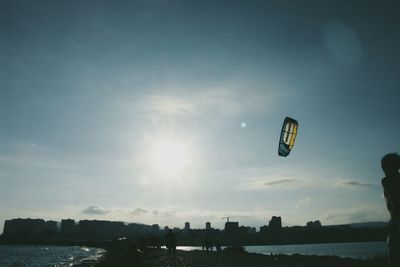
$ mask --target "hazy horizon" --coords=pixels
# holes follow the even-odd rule
[[[187,220],[193,228],[203,228],[206,221],[210,221],[213,227],[223,228],[227,215],[242,225],[257,227],[267,224],[271,216],[282,216],[284,225],[304,225],[308,221],[320,220],[323,225],[389,220],[382,192],[380,160],[387,153],[399,151],[400,45],[399,4],[392,2],[362,1],[176,1],[27,1],[0,2],[0,200],[0,233],[6,219],[30,217],[57,220],[64,218],[110,220],[182,227]],[[286,159],[277,155],[280,130],[286,115],[299,121],[299,131],[294,148]]]

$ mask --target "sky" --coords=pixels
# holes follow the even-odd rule
[[[76,219],[100,219],[182,227],[187,220],[193,228],[204,228],[205,221],[210,221],[213,227],[223,228],[227,216],[243,225],[258,227],[267,224],[271,216],[282,216],[283,226],[304,225],[309,221],[319,220],[324,225],[387,220],[389,216],[386,210],[380,181],[383,176],[379,161],[385,153],[400,152],[399,96],[400,46],[399,4],[394,1],[155,1],[2,1],[0,8],[0,233],[5,220],[15,218],[42,218],[47,220]],[[294,148],[288,157],[279,157],[277,151],[282,122],[287,115],[299,121],[299,131]]]

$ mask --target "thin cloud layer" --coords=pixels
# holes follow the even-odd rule
[[[388,219],[388,215],[386,211],[383,207],[370,206],[368,207],[363,207],[350,209],[343,211],[334,211],[326,213],[323,217],[323,221],[327,221],[331,224],[342,224],[358,222],[364,222],[379,221],[383,220]]]
[[[153,210],[152,214],[155,216],[166,217],[174,217],[176,216],[176,212],[174,211],[165,211]]]
[[[90,206],[80,212],[82,213],[92,215],[104,215],[110,213],[110,210],[108,210],[101,208],[97,206]]]
[[[151,211],[149,211],[145,209],[139,208],[137,208],[131,212],[133,213],[131,214],[136,215],[144,215],[149,213]]]
[[[239,189],[248,190],[256,190],[272,188],[280,187],[281,188],[292,188],[301,185],[301,184],[298,180],[290,178],[285,179],[272,180],[263,179],[247,180],[242,183],[239,185]]]
[[[122,105],[123,110],[133,110],[135,115],[152,119],[179,118],[185,118],[193,116],[199,116],[212,113],[214,117],[225,116],[232,116],[240,114],[246,111],[257,112],[264,111],[272,106],[268,104],[285,95],[278,90],[271,90],[267,93],[263,92],[261,93],[254,89],[247,89],[246,97],[243,97],[243,87],[247,88],[249,86],[245,84],[238,86],[238,84],[246,83],[239,80],[224,85],[220,87],[198,88],[192,88],[192,92],[187,92],[183,94],[171,92],[167,94],[163,93],[157,93],[149,95],[144,95],[140,98]],[[121,109],[121,99],[117,106]]]
[[[350,187],[359,188],[367,188],[374,187],[375,185],[367,183],[354,181],[342,181],[344,182],[340,182],[339,185]]]
[[[132,210],[125,208],[111,208],[107,209],[94,205],[88,207],[81,211],[81,213],[91,215],[111,215],[120,216],[120,215],[127,218],[131,217],[132,215],[136,216],[140,216],[144,215],[148,216],[167,217],[173,217],[177,216],[177,212],[170,210],[149,210],[141,208],[136,208]]]
[[[264,182],[265,187],[266,186],[272,186],[286,184],[291,184],[297,181],[294,179],[283,179],[281,180],[272,181]]]

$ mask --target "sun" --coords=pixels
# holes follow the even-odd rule
[[[170,140],[159,140],[153,144],[150,150],[149,157],[150,164],[152,169],[156,172],[163,175],[176,175],[181,173],[185,171],[189,164],[190,160],[190,155],[188,145],[182,142]]]

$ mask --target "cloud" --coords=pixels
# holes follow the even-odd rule
[[[297,180],[293,179],[282,179],[280,180],[265,182],[264,183],[265,186],[272,186],[284,184],[294,183]]]
[[[273,180],[268,180],[264,178],[258,178],[260,179],[255,179],[247,180],[240,184],[238,189],[241,190],[256,190],[269,188],[276,187],[283,187],[285,188],[297,186],[300,184],[298,180],[294,179],[288,178]]]
[[[198,112],[194,102],[191,101],[182,97],[176,97],[165,95],[153,95],[146,101],[148,105],[148,111],[152,114],[162,114],[162,116],[188,116]]]
[[[135,102],[134,106],[138,113],[148,116],[152,119],[159,119],[185,117],[190,117],[212,112],[214,114],[227,115],[232,114],[236,114],[242,111],[244,105],[239,101],[239,97],[235,94],[227,90],[217,89],[210,89],[199,93],[196,91],[188,95],[179,95],[173,94],[169,95],[163,94],[156,94],[143,97],[139,102]]]
[[[149,211],[141,208],[137,208],[131,212],[133,213],[131,214],[136,215],[144,215],[149,213]]]
[[[194,87],[190,84],[185,87],[185,94],[181,93],[179,88],[184,85],[177,85],[178,88],[168,90],[169,93],[161,93],[149,94],[133,99],[119,99],[114,103],[123,113],[127,112],[137,117],[144,118],[151,121],[155,121],[167,119],[188,118],[192,119],[194,117],[203,118],[205,114],[208,121],[213,118],[218,121],[222,115],[226,120],[226,116],[235,116],[246,111],[255,112],[265,112],[266,109],[271,109],[278,98],[283,96],[282,90],[269,90],[268,92],[256,90],[257,86],[244,81],[239,81],[235,80],[221,85],[215,85],[211,86],[207,85]],[[246,95],[242,95],[245,89]],[[212,118],[208,114],[213,114]]]
[[[81,211],[81,213],[93,215],[102,215],[110,213],[110,211],[102,208],[100,208],[97,206],[90,206],[85,209]]]
[[[339,185],[344,186],[358,188],[363,188],[374,187],[375,185],[367,183],[360,182],[354,181],[348,180],[350,181],[344,181],[339,183]]]
[[[155,216],[166,217],[174,217],[176,216],[176,212],[174,211],[165,211],[153,210],[152,214]]]
[[[323,221],[327,224],[341,224],[354,223],[363,222],[380,221],[384,221],[388,220],[388,214],[386,210],[385,210],[383,206],[377,207],[379,206],[368,206],[370,207],[353,208],[355,209],[340,211],[334,211],[326,213],[323,217]]]

